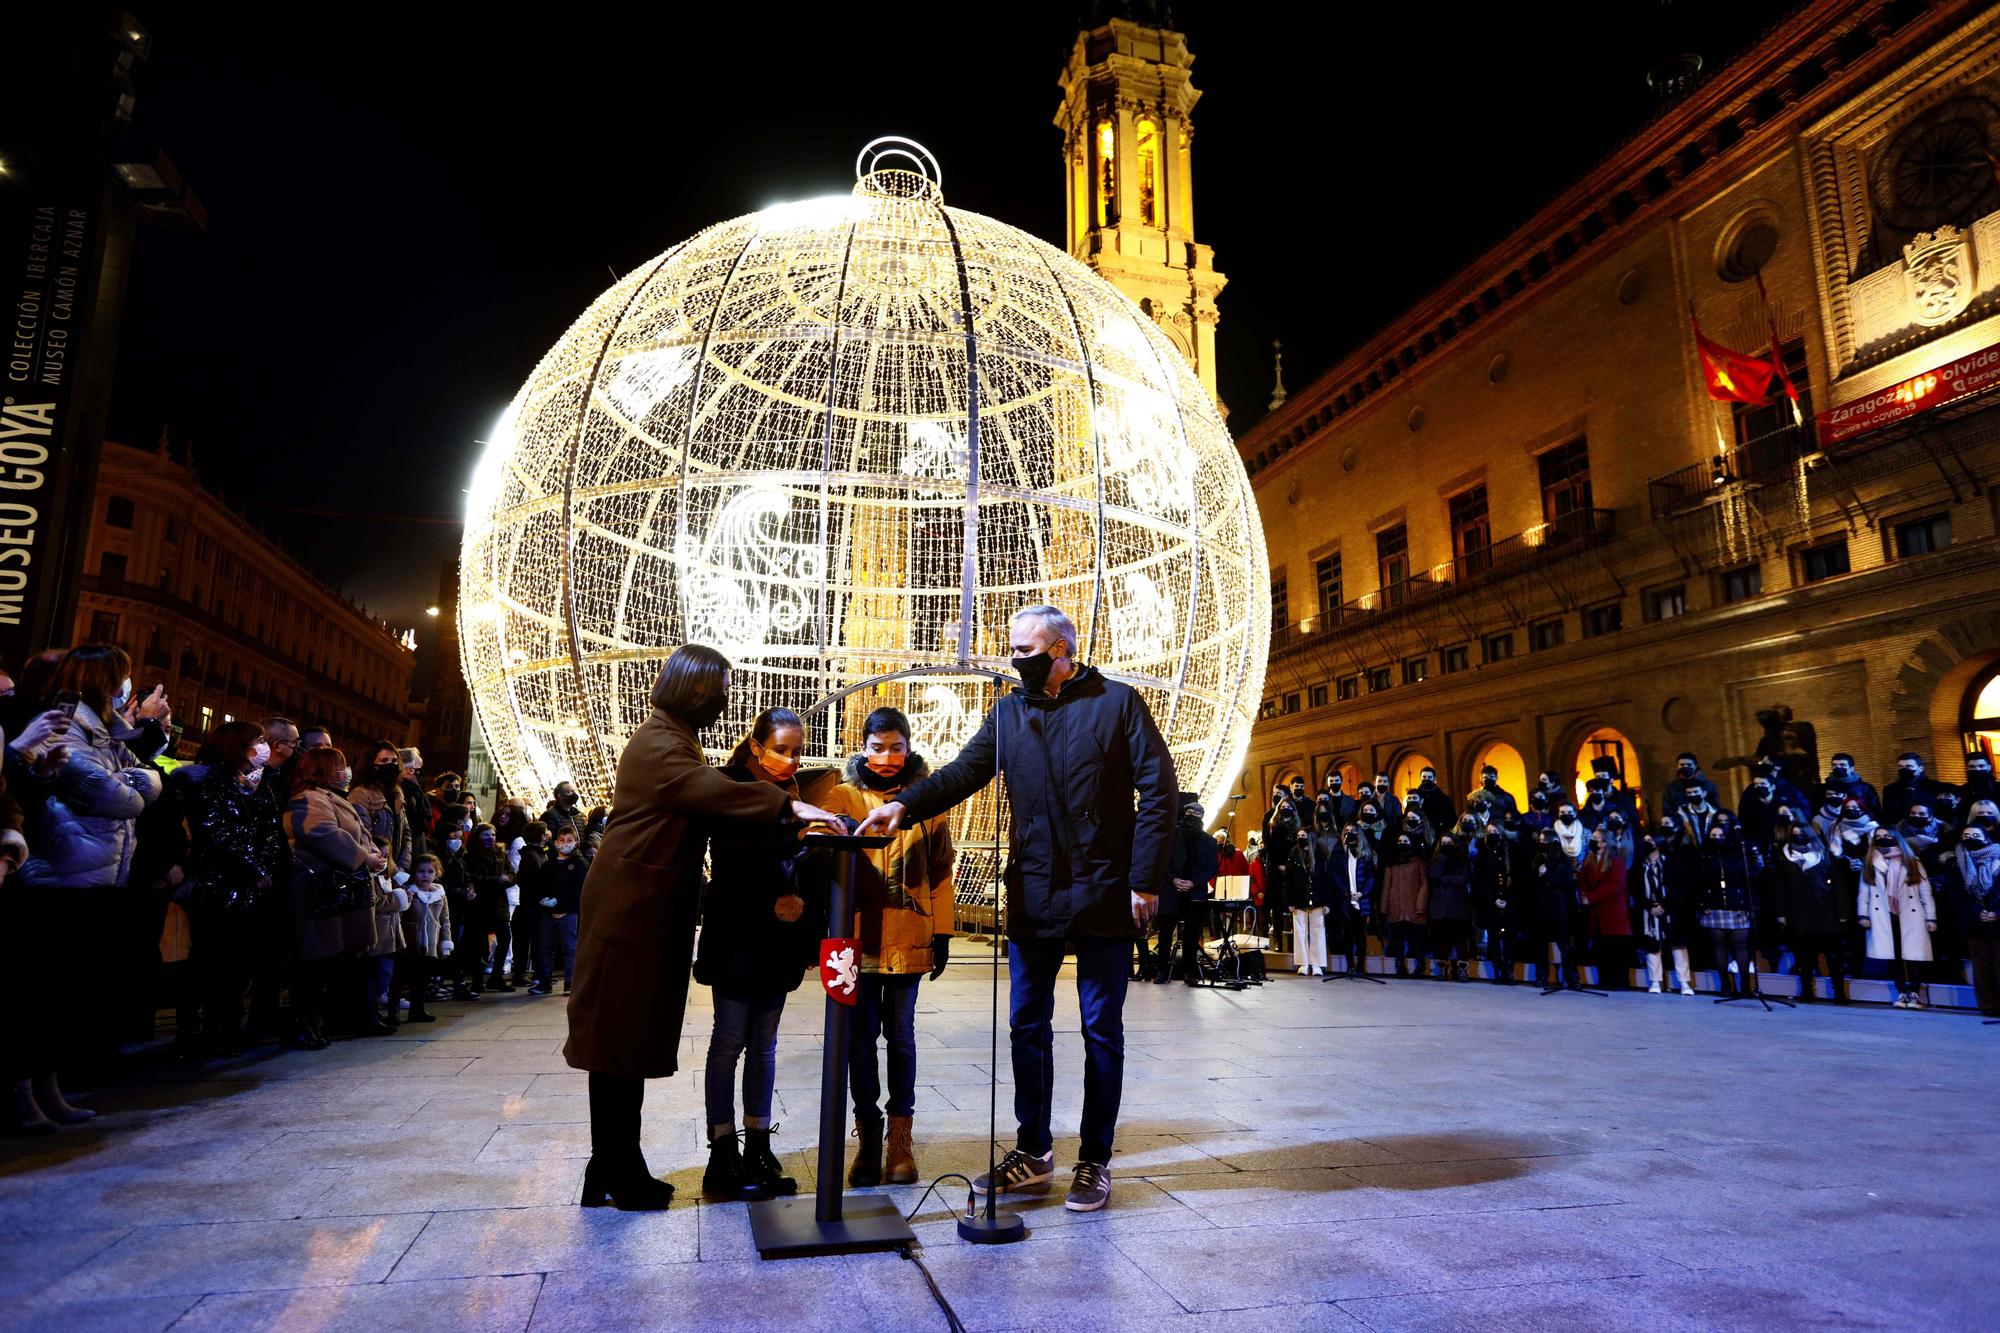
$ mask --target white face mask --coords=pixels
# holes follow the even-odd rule
[[[260,741],[254,744],[251,748],[248,756],[253,772],[261,771],[268,763],[271,751],[268,744]]]
[[[129,677],[122,682],[119,690],[110,701],[110,707],[112,711],[122,710],[131,699],[133,686]]]

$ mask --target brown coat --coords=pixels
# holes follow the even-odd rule
[[[905,824],[888,847],[867,852],[855,869],[856,936],[862,941],[862,971],[897,975],[928,974],[934,967],[933,937],[953,934],[953,872],[955,852],[946,816]],[[911,755],[901,776],[902,784],[892,790],[873,790],[861,780],[862,757],[850,758],[843,782],[812,800],[832,812],[861,820],[929,772],[921,756]]]
[[[1426,922],[1429,896],[1427,873],[1423,862],[1414,858],[1392,863],[1383,872],[1382,911],[1387,921],[1395,924],[1422,923]]]
[[[733,781],[706,763],[694,731],[686,722],[657,709],[633,734],[619,760],[610,822],[583,885],[568,1013],[570,1030],[564,1053],[569,1066],[589,1071],[652,1078],[674,1074],[692,961],[708,818],[778,822],[790,812],[788,794],[770,783]]]

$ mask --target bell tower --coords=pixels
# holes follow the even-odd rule
[[[1213,248],[1195,243],[1191,159],[1191,113],[1200,95],[1189,80],[1193,58],[1165,5],[1137,0],[1096,0],[1059,80],[1064,98],[1053,122],[1062,131],[1067,203],[1066,237],[1069,252],[1118,287],[1150,314],[1189,363],[1213,398],[1216,393],[1215,360],[1216,298],[1227,280],[1213,268]]]

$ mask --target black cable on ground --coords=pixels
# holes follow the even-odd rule
[[[916,1245],[904,1245],[900,1251],[905,1260],[915,1263],[925,1280],[934,1298],[946,1317],[948,1329],[953,1333],[966,1333],[965,1327],[918,1253]]]
[[[960,1173],[944,1173],[935,1178],[927,1187],[924,1194],[919,1199],[916,1205],[906,1216],[906,1220],[913,1222],[927,1200],[943,1181],[953,1179],[960,1180],[966,1184],[968,1191],[967,1214],[971,1213],[975,1206],[971,1179]]]

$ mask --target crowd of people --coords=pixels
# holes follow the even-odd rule
[[[1351,793],[1336,771],[1314,793],[1302,777],[1276,789],[1247,850],[1249,883],[1274,937],[1290,937],[1295,972],[1323,976],[1332,951],[1357,971],[1373,946],[1399,976],[1470,979],[1476,960],[1488,961],[1496,984],[1515,984],[1517,964],[1532,964],[1551,984],[1577,985],[1581,966],[1593,966],[1605,987],[1630,987],[1641,962],[1646,990],[1693,995],[1696,970],[1714,967],[1726,995],[1755,995],[1760,974],[1796,973],[1802,1000],[1813,1000],[1822,976],[1835,1003],[1849,1002],[1848,979],[1857,975],[1892,982],[1898,1008],[1926,1008],[1925,983],[1962,984],[1969,969],[1980,1011],[2000,1016],[2000,795],[1988,754],[1970,755],[1964,784],[1938,782],[1915,752],[1899,755],[1897,777],[1879,790],[1862,777],[1851,754],[1837,754],[1811,798],[1772,760],[1760,760],[1732,806],[1691,753],[1682,753],[1650,819],[1610,758],[1595,760],[1580,801],[1552,773],[1540,773],[1525,802],[1504,789],[1491,766],[1461,809],[1427,767],[1400,798],[1384,773]],[[1223,858],[1238,854],[1226,829],[1213,835]]]
[[[104,1067],[119,1049],[153,1041],[161,1004],[174,1011],[170,1058],[185,1065],[240,1056],[257,1041],[310,1050],[434,1021],[432,1003],[569,989],[584,879],[609,825],[607,807],[583,808],[574,784],[561,782],[539,817],[525,801],[502,800],[488,822],[455,771],[426,778],[420,752],[384,741],[347,755],[322,728],[281,717],[218,724],[185,764],[169,757],[173,706],[161,689],[136,697],[125,651],[94,644],[40,655],[0,683],[6,790],[0,797],[0,885],[27,931],[31,994],[66,993],[53,945],[87,919],[108,963],[101,993],[41,1024],[11,1025],[0,1049],[12,1094],[4,1132],[43,1135],[94,1116],[62,1095],[61,1070]],[[761,827],[721,825],[710,846],[711,874],[737,889],[705,900],[694,977],[713,989],[714,1013],[706,1075],[710,1160],[703,1187],[712,1197],[754,1199],[797,1190],[770,1145],[776,1038],[787,995],[818,965],[828,867]],[[859,1137],[850,1177],[856,1185],[913,1182],[917,982],[943,974],[952,930],[954,850],[947,820],[930,818],[899,830],[857,875],[859,983],[849,1070]],[[865,743],[843,769],[805,775],[827,810],[859,820],[928,772],[907,717],[888,707],[867,718]],[[760,715],[720,774],[797,793],[804,723],[775,708]],[[878,1062],[887,1044],[887,1088]]]
[[[539,818],[523,801],[506,801],[485,822],[457,772],[425,780],[421,753],[385,740],[347,755],[323,728],[282,718],[224,721],[201,739],[191,762],[172,758],[173,706],[163,687],[135,694],[128,653],[109,644],[43,652],[0,680],[0,728],[5,738],[5,794],[0,796],[0,884],[33,946],[23,951],[31,993],[68,997],[48,1021],[10,1026],[0,1051],[12,1097],[1,1129],[14,1134],[46,1134],[93,1116],[62,1095],[62,1069],[104,1069],[120,1049],[152,1041],[162,1000],[175,1011],[171,1058],[186,1064],[239,1056],[252,1041],[322,1050],[335,1037],[373,1037],[434,1020],[430,1003],[516,990],[551,994],[573,955],[582,878],[607,823],[606,809],[582,810],[573,785],[563,783]],[[85,988],[57,962],[85,926],[104,965]]]

